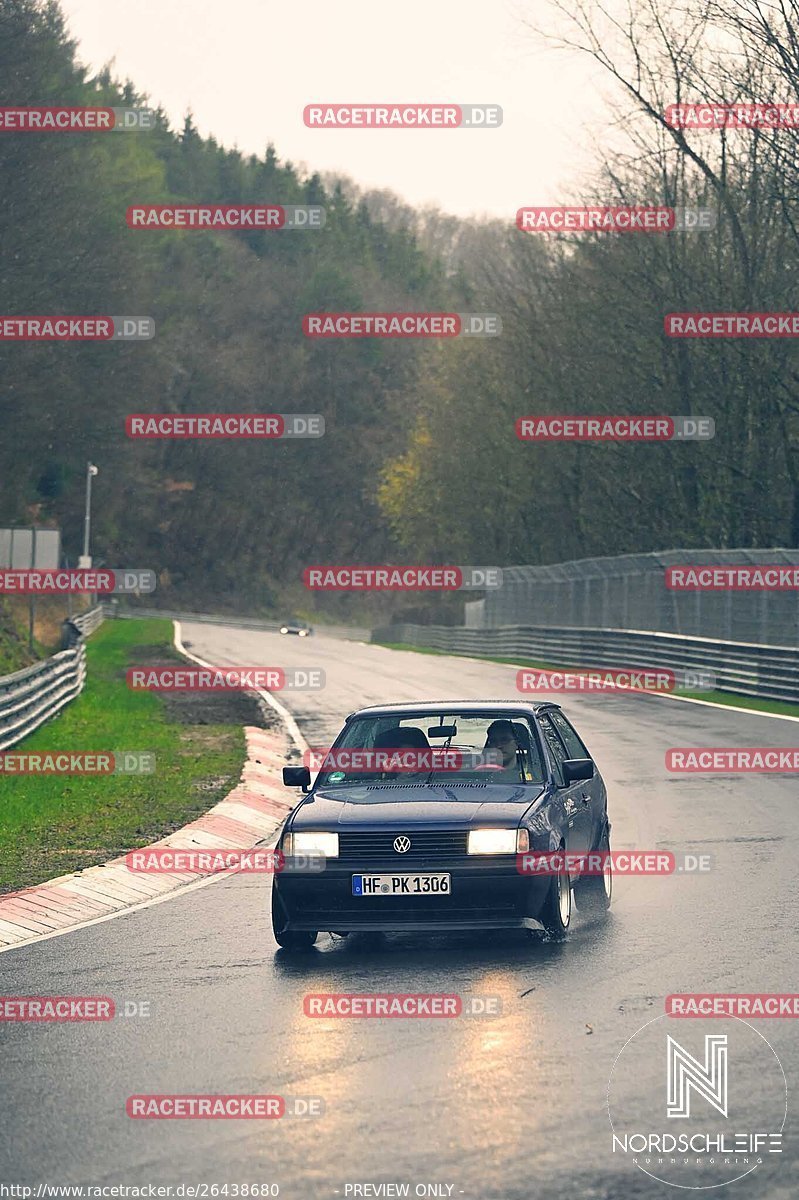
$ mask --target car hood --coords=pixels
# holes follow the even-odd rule
[[[478,825],[517,824],[525,812],[542,794],[542,785],[495,784],[482,787],[450,785],[364,785],[323,789],[310,795],[295,813],[293,827],[319,829],[345,826],[372,829],[380,827],[444,824],[459,827]]]

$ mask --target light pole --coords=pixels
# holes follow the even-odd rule
[[[89,553],[91,520],[91,485],[92,477],[98,475],[98,468],[90,462],[87,464],[86,487],[84,530],[83,553],[78,564],[80,569],[90,569],[92,560]]]

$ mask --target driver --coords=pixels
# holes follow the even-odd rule
[[[388,751],[395,750],[400,754],[405,750],[420,752],[430,750],[430,745],[423,731],[413,726],[399,726],[384,731],[376,736],[374,743],[374,748]],[[385,778],[393,779],[398,776],[405,778],[412,778],[421,773],[421,767],[414,771],[406,769],[391,771],[384,771],[380,774]],[[426,773],[429,768],[424,768]]]

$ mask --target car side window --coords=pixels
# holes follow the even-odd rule
[[[547,777],[542,760],[538,739],[529,722],[525,720],[514,724],[517,734],[522,733],[522,744],[528,746],[523,756],[523,767],[528,782],[541,782]]]
[[[549,716],[545,714],[538,718],[549,752],[552,761],[555,780],[558,786],[564,786],[565,782],[562,769],[562,763],[567,759],[568,755],[554,725],[550,721]]]
[[[550,715],[553,723],[560,734],[565,745],[569,758],[584,758],[591,757],[585,746],[568,720],[564,717],[562,713],[553,711]]]

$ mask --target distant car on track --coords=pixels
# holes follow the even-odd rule
[[[565,851],[573,854],[611,849],[605,785],[584,743],[556,703],[461,701],[368,707],[350,715],[312,785],[308,766],[284,767],[284,785],[303,788],[304,796],[285,821],[278,844],[286,859],[272,883],[272,923],[278,945],[292,950],[311,947],[320,931],[424,931],[543,927],[553,937],[563,937],[571,922],[573,888],[580,908],[601,918],[610,906],[612,883],[609,855],[601,873],[582,874],[569,863],[557,873],[523,873],[518,869],[524,853]]]
[[[284,635],[292,634],[302,637],[308,636],[312,634],[313,630],[311,626],[304,622],[293,619],[283,623],[280,627],[280,633]]]

